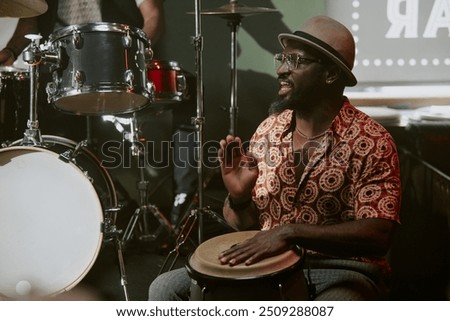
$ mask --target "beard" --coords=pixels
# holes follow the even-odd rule
[[[278,96],[272,103],[269,108],[269,114],[278,114],[287,109],[295,110],[298,115],[302,115],[306,116],[311,114],[316,103],[319,96],[321,96],[319,88],[310,86],[306,89],[305,87],[301,88],[296,87],[294,83],[288,79],[280,75],[279,80],[283,80],[291,84],[292,90],[290,94],[286,96]]]
[[[279,97],[273,102],[271,104],[268,111],[269,115],[274,114],[278,114],[287,109],[295,110],[298,115],[302,115],[306,116],[311,114],[313,104],[309,103],[302,95],[295,93],[288,98]]]
[[[284,99],[280,97],[279,97],[273,102],[272,102],[270,106],[268,111],[269,115],[276,114],[278,114],[287,109],[290,109],[291,104],[291,100],[289,99]]]

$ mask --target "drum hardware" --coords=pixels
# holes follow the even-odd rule
[[[178,261],[184,246],[185,246],[189,240],[189,244],[195,248],[198,244],[190,237],[193,229],[199,218],[198,209],[198,193],[196,193],[192,199],[191,204],[180,219],[174,228],[174,232],[176,236],[174,248],[169,252],[160,269],[159,274],[172,270],[175,265]],[[204,208],[202,213],[207,215],[218,223],[230,230],[238,231],[232,227],[218,214],[213,211],[208,207]],[[215,170],[208,172],[204,180],[203,187],[204,189],[209,183],[215,174],[217,174]],[[169,263],[171,264],[167,267]]]
[[[197,172],[198,189],[197,193],[198,205],[198,209],[203,209],[204,198],[203,193],[203,154],[204,132],[204,125],[205,119],[204,115],[203,68],[203,59],[202,55],[203,51],[203,37],[201,32],[202,28],[202,21],[200,13],[201,11],[201,0],[194,0],[195,14],[195,36],[192,37],[192,43],[194,47],[195,55],[195,62],[196,70],[195,68],[196,84],[196,117],[192,117],[192,123],[195,127],[198,141],[197,156],[198,161]],[[199,242],[203,242],[203,213],[201,210],[197,210],[198,217],[198,238]]]
[[[198,193],[194,197],[193,201],[195,208],[189,211],[187,211],[174,228],[177,235],[175,242],[175,246],[168,254],[160,269],[159,274],[172,270],[175,265],[178,261],[184,246],[187,245],[187,241],[189,241],[191,246],[195,248],[198,244],[195,243],[190,236],[195,225],[198,221],[199,216],[198,201]],[[202,214],[206,214],[220,224],[230,230],[238,231],[234,227],[230,226],[220,215],[213,211],[208,207],[202,208]],[[204,188],[206,186],[216,173],[214,171],[210,171],[204,180]],[[170,266],[166,266],[170,261]]]
[[[119,269],[121,285],[124,293],[125,300],[128,301],[129,297],[127,287],[127,283],[128,285],[123,255],[123,251],[122,242],[119,236],[122,232],[122,230],[118,230],[115,224],[117,213],[122,209],[119,207],[115,207],[106,210],[106,216],[103,227],[103,232],[106,240],[111,240],[114,244],[118,260]]]
[[[38,46],[38,42],[43,36],[32,34],[24,36],[31,41],[30,45],[27,50],[23,54],[23,59],[29,66],[30,88],[30,102],[29,117],[24,135],[23,142],[24,145],[32,145],[37,146],[42,144],[42,137],[39,129],[39,125],[37,113],[37,91],[39,75],[38,66],[43,60],[43,56],[44,56]]]
[[[134,212],[126,228],[121,241],[125,244],[130,241],[135,231],[136,225],[141,218],[143,222],[143,234],[139,236],[139,240],[153,241],[158,237],[163,227],[170,235],[174,235],[174,229],[164,214],[160,211],[156,205],[148,203],[148,192],[149,182],[145,177],[145,160],[143,147],[139,142],[136,113],[134,113],[130,122],[130,133],[124,136],[131,144],[131,155],[137,157],[139,170],[139,180],[137,183],[137,188],[139,192],[139,207]],[[148,221],[149,215],[150,213],[156,218],[160,225],[152,235],[149,229],[150,225]]]
[[[54,63],[59,60],[59,55],[47,52],[44,47],[42,51],[38,44],[38,43],[42,36],[34,34],[27,34],[25,37],[31,41],[30,45],[23,53],[23,59],[29,66],[30,89],[29,117],[27,124],[27,128],[24,133],[23,145],[31,145],[38,146],[42,144],[42,136],[39,127],[37,108],[37,98],[39,75],[39,71],[38,67],[40,64],[45,62]]]
[[[76,163],[75,160],[75,159],[78,155],[80,152],[80,148],[85,147],[87,147],[88,143],[88,141],[87,140],[83,140],[77,144],[73,150],[71,149],[68,150],[60,154],[59,158],[64,161],[67,162],[72,162]]]
[[[172,270],[180,257],[182,248],[186,243],[189,240],[195,248],[196,244],[189,237],[196,222],[198,217],[193,210],[192,210],[187,217],[183,218],[185,221],[175,241],[175,247],[169,252],[164,261],[162,265],[158,274],[159,275],[165,272]],[[168,268],[166,269],[167,264],[169,264],[169,260],[171,260]]]
[[[194,12],[195,18],[195,35],[192,39],[195,52],[195,63],[196,69],[195,73],[196,77],[197,93],[196,97],[197,101],[197,113],[196,117],[192,119],[192,123],[195,127],[198,139],[197,157],[198,161],[198,190],[197,194],[198,200],[198,207],[196,210],[198,217],[198,237],[199,243],[203,242],[204,233],[203,228],[203,213],[204,209],[203,202],[203,190],[204,186],[203,171],[203,157],[204,129],[203,127],[205,122],[204,113],[203,72],[203,63],[202,59],[203,43],[203,37],[201,33],[202,27],[202,15],[211,15],[225,18],[230,20],[232,43],[231,49],[232,59],[232,66],[231,68],[232,74],[230,118],[230,134],[236,135],[237,110],[236,87],[237,79],[236,58],[237,52],[236,33],[237,27],[243,17],[254,14],[270,12],[278,12],[274,9],[264,8],[252,8],[244,6],[238,4],[236,0],[230,0],[229,4],[213,10],[201,10],[201,0],[195,0]],[[192,15],[192,12],[187,13]]]
[[[159,274],[172,270],[181,255],[181,251],[186,244],[189,239],[192,246],[196,246],[195,242],[190,238],[191,233],[194,227],[197,222],[199,217],[198,213],[198,209],[193,209],[182,218],[179,223],[181,226],[179,233],[175,241],[175,247],[170,251],[162,265],[160,269]],[[207,207],[202,210],[204,214],[206,214],[225,227],[235,231],[239,231],[232,227],[219,215]],[[170,264],[167,269],[167,264],[171,263]]]

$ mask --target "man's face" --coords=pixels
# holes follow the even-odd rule
[[[278,76],[279,86],[278,95],[280,99],[280,104],[290,107],[299,111],[307,112],[315,107],[315,102],[319,99],[323,93],[325,78],[324,68],[321,63],[320,55],[312,49],[305,45],[299,44],[292,45],[289,43],[282,53],[278,60],[281,64],[276,71]]]

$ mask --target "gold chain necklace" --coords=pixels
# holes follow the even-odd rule
[[[300,136],[308,140],[314,140],[323,136],[326,134],[327,130],[326,130],[323,132],[317,135],[313,136],[308,136],[301,132],[297,126],[295,129],[295,130]]]

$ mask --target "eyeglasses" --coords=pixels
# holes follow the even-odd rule
[[[279,53],[274,55],[274,63],[276,70],[280,67],[285,63],[287,64],[289,71],[294,70],[304,65],[308,65],[312,63],[321,63],[321,60],[319,59],[305,58],[298,54],[285,54]]]

